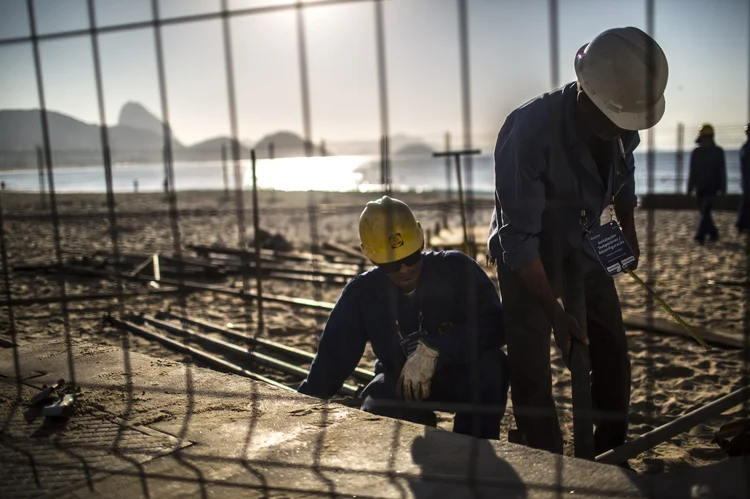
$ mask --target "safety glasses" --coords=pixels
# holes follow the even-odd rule
[[[401,264],[405,265],[409,267],[413,266],[421,260],[421,254],[422,250],[420,249],[414,253],[398,261],[381,264],[377,264],[375,265],[386,273],[393,273],[398,272],[401,268]]]

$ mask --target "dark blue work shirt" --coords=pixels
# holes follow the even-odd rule
[[[696,192],[700,196],[713,196],[720,192],[726,192],[726,170],[725,157],[723,149],[715,145],[709,146],[700,146],[695,148],[691,153],[689,178],[688,183],[688,193]]]
[[[589,230],[599,226],[601,214],[611,202],[614,195],[617,209],[630,209],[636,206],[633,151],[640,142],[638,132],[625,132],[622,137],[625,154],[624,166],[617,139],[605,142],[595,160],[587,144],[579,137],[575,117],[578,84],[571,83],[531,101],[512,112],[507,118],[499,133],[495,150],[495,205],[488,242],[490,254],[515,270],[538,258],[542,259],[549,277],[558,272],[563,255],[584,245],[583,217]],[[599,265],[586,243],[587,265]]]
[[[423,328],[430,335],[425,342],[439,351],[438,368],[449,363],[468,363],[472,361],[472,337],[477,340],[478,353],[505,345],[502,310],[497,289],[484,271],[476,262],[459,251],[423,253],[419,285],[413,296],[407,296],[393,284],[380,269],[374,268],[354,278],[347,284],[330,315],[321,337],[317,353],[311,365],[309,376],[299,387],[299,392],[323,398],[332,397],[357,367],[369,340],[377,360],[376,371],[398,378],[406,359],[399,343],[396,321],[403,336],[418,330],[420,310],[423,317]]]
[[[750,194],[750,158],[748,158],[748,142],[745,142],[740,150],[740,165],[742,188],[744,194]]]

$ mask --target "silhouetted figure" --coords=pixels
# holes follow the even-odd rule
[[[740,150],[740,161],[741,183],[742,191],[743,195],[738,214],[736,225],[738,231],[742,232],[750,227],[750,160],[748,157],[748,144],[750,140],[747,139]],[[750,123],[745,128],[746,136],[750,138]]]
[[[139,185],[138,179],[134,179],[133,181],[134,193],[138,193],[138,189]]]
[[[4,181],[3,181],[1,182],[0,183],[0,190],[4,190],[6,189],[6,185]]]
[[[166,176],[163,182],[163,187],[165,194],[168,194],[169,192],[169,182],[167,177]]]
[[[725,157],[723,149],[717,146],[714,139],[714,128],[709,124],[703,124],[699,130],[699,135],[696,140],[698,146],[691,152],[690,169],[688,184],[688,194],[696,193],[699,205],[700,218],[696,234],[694,238],[701,245],[705,243],[706,235],[713,241],[719,240],[719,233],[712,218],[712,210],[717,196],[726,193],[726,172]]]

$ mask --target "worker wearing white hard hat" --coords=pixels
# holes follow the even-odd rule
[[[497,261],[511,372],[511,393],[519,439],[532,447],[562,453],[563,444],[552,393],[550,357],[550,329],[567,365],[574,340],[590,346],[592,406],[608,416],[596,422],[595,450],[598,454],[625,442],[630,391],[630,367],[622,317],[612,275],[637,266],[639,251],[633,213],[637,203],[634,187],[634,150],[639,142],[638,130],[648,129],[660,121],[665,111],[664,93],[668,76],[667,59],[657,42],[636,27],[607,29],[575,53],[573,63],[578,80],[543,95],[519,107],[508,116],[499,133],[495,151],[495,207],[489,237],[489,254]],[[585,284],[586,332],[560,302],[564,288],[563,267],[577,257]],[[619,222],[600,224],[600,217],[609,207]],[[613,241],[602,245],[595,241]]]

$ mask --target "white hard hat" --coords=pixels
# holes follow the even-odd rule
[[[586,94],[599,109],[618,127],[627,130],[645,130],[657,124],[663,116],[665,109],[664,93],[668,78],[668,65],[666,57],[659,44],[646,33],[635,27],[614,28],[603,32],[578,51],[575,58],[575,69],[579,83]]]

